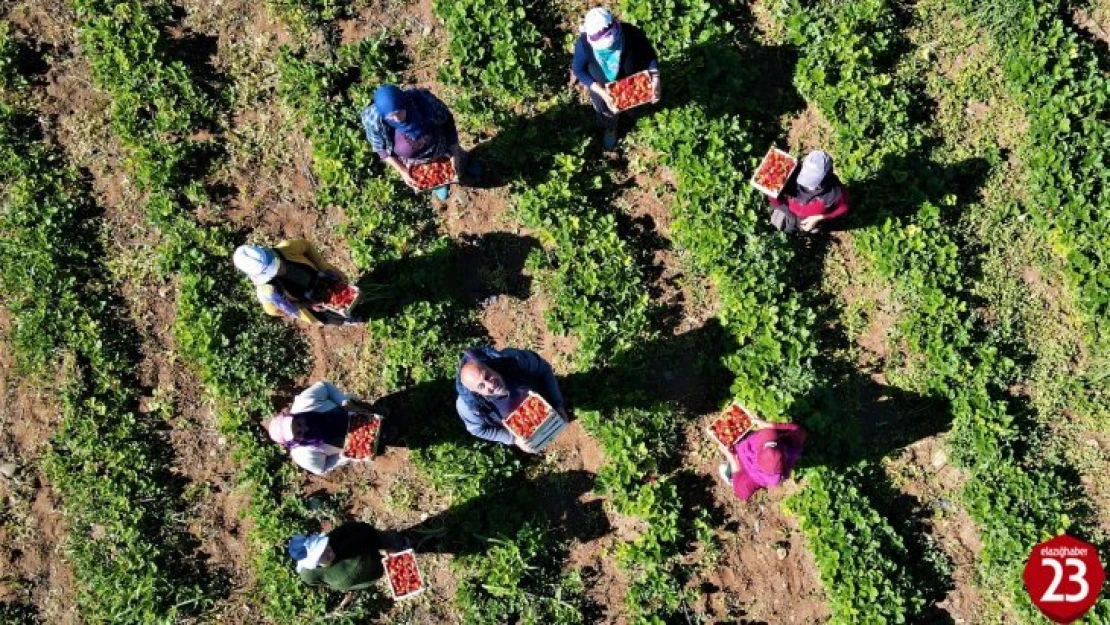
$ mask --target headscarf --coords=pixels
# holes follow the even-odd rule
[[[621,35],[620,22],[614,18],[611,12],[606,8],[591,8],[587,13],[579,31],[585,34],[590,46],[595,49],[610,49],[618,46],[622,38]]]
[[[430,115],[416,97],[391,84],[387,84],[379,87],[374,93],[373,102],[376,109],[386,124],[400,131],[412,139],[420,139],[434,131],[433,122]],[[387,117],[398,110],[405,110],[406,116],[404,122],[396,122]]]
[[[809,153],[803,161],[800,172],[797,178],[797,183],[802,187],[810,190],[819,188],[826,175],[832,171],[832,158],[825,152],[820,150],[816,150]]]
[[[237,248],[233,255],[233,262],[236,268],[247,275],[254,284],[264,284],[276,277],[279,266],[279,261],[276,253],[268,248],[254,245],[244,245]]]
[[[287,447],[304,446],[319,446],[342,438],[346,435],[349,424],[349,415],[345,409],[337,407],[330,410],[315,412],[301,412],[294,415],[286,409],[271,419],[268,428],[271,437],[274,441]],[[295,417],[300,417],[304,419],[307,430],[303,437],[295,438],[292,432],[292,422]]]
[[[316,569],[328,543],[328,537],[322,533],[309,536],[303,535],[295,535],[288,544],[288,553],[296,562],[296,571]]]
[[[802,204],[807,204],[815,199],[820,199],[827,208],[831,207],[840,200],[842,192],[841,183],[833,171],[833,161],[829,154],[820,150],[815,150],[805,157],[796,180],[797,190],[796,201]]]

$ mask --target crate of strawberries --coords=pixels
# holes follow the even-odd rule
[[[525,440],[531,448],[538,452],[542,450],[555,439],[568,423],[541,395],[530,391],[525,400],[502,422],[514,434]]]
[[[348,429],[343,448],[343,456],[357,460],[371,459],[378,454],[380,447],[380,434],[383,417],[361,410],[350,412],[349,418]]]
[[[712,439],[727,447],[731,447],[753,428],[753,423],[751,414],[748,410],[737,403],[734,403],[713,420],[707,428],[707,432]]]
[[[651,102],[654,98],[654,90],[652,86],[652,79],[650,73],[646,70],[607,84],[605,88],[614,99],[618,111],[624,111]]]
[[[359,288],[342,280],[327,279],[316,287],[315,299],[317,299],[317,306],[324,309],[330,310],[348,317],[358,301],[361,294]]]
[[[754,187],[770,197],[777,198],[782,192],[797,165],[797,159],[787,153],[772,146],[767,153],[750,181]]]
[[[407,550],[390,554],[381,560],[385,570],[388,583],[394,600],[398,600],[410,598],[422,593],[425,589],[425,585],[417,564],[414,552],[411,548]]]
[[[429,190],[448,185],[457,183],[458,179],[453,162],[449,157],[437,160],[415,164],[409,167],[410,175],[416,183],[419,190]]]

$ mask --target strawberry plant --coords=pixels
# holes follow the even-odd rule
[[[172,486],[172,462],[158,442],[163,425],[157,415],[140,413],[133,329],[117,297],[99,246],[99,210],[77,169],[67,163],[61,154],[28,134],[34,119],[0,104],[0,202],[0,292],[14,322],[13,338],[21,365],[37,376],[53,377],[51,370],[61,362],[66,382],[58,390],[61,417],[44,460],[45,473],[60,497],[68,532],[64,554],[75,570],[77,603],[83,617],[92,622],[119,621],[123,614],[131,622],[172,622],[212,606],[215,589],[202,580],[186,532],[173,514],[178,494]]]
[[[884,216],[876,227],[861,230],[854,243],[880,274],[894,283],[895,294],[906,307],[898,327],[900,338],[921,364],[908,376],[891,375],[894,382],[945,397],[952,403],[952,455],[972,474],[962,494],[964,503],[984,536],[983,563],[985,578],[1009,591],[1009,598],[1021,613],[1031,618],[1035,612],[1019,579],[1030,545],[1069,528],[1077,529],[1084,516],[1067,468],[1041,459],[1021,441],[1031,433],[1022,431],[1004,395],[1015,374],[1015,362],[1005,356],[1006,346],[997,344],[973,311],[959,243],[941,218],[942,210],[956,209],[955,195],[942,193],[935,176],[923,176],[899,185],[897,195],[878,192],[863,200],[868,210]],[[794,41],[803,42],[803,56],[826,54],[842,59],[838,77],[815,65],[799,64],[797,80],[836,127],[839,151],[862,156],[876,150],[876,136],[897,142],[881,148],[889,154],[923,144],[923,134],[908,112],[915,88],[904,79],[877,64],[897,42],[894,9],[884,2],[818,3],[794,13],[790,24]],[[839,112],[868,100],[882,100],[903,110],[887,110],[881,119],[885,128],[862,134],[858,124],[838,117]],[[817,42],[830,22],[858,20],[862,16],[870,22],[864,39]],[[855,168],[853,175],[871,175],[873,165]],[[908,204],[916,211],[898,218]],[[860,44],[869,40],[876,51]],[[860,76],[867,92],[860,94]],[[941,197],[939,204],[924,198]],[[836,51],[841,43],[851,49]],[[1019,497],[1018,492],[1037,495]]]
[[[436,14],[443,22],[449,34],[449,58],[440,71],[440,79],[458,90],[452,103],[458,115],[493,123],[508,121],[511,109],[522,101],[527,101],[552,88],[552,64],[559,56],[552,41],[535,26],[546,21],[542,5],[520,0],[434,0],[433,5]]]
[[[1019,147],[1020,156],[1028,164],[1030,176],[1026,186],[1032,195],[1025,208],[1053,240],[1056,254],[1064,262],[1076,292],[1077,301],[1086,314],[1093,343],[1105,350],[1110,344],[1110,285],[1106,280],[1110,265],[1104,250],[1106,233],[1110,227],[1110,175],[1107,171],[1110,105],[1104,65],[1097,46],[1086,40],[1068,15],[1073,5],[1059,1],[1002,3],[995,1],[972,3],[962,0],[956,4],[992,34],[1010,93],[1025,110],[1030,124]]]
[[[464,622],[485,625],[515,622],[537,625],[552,623],[563,625],[579,625],[587,622],[583,609],[585,588],[577,572],[561,573],[561,553],[551,529],[544,524],[528,523],[512,535],[492,538],[489,547],[483,553],[463,557],[462,568],[468,573],[459,586],[456,599]]]
[[[583,365],[598,363],[632,347],[647,337],[651,305],[643,285],[643,280],[629,244],[620,236],[615,218],[596,209],[590,198],[600,184],[599,178],[588,176],[581,153],[557,154],[554,167],[540,184],[522,190],[516,197],[516,207],[521,219],[541,240],[545,250],[529,260],[552,303],[546,315],[550,329],[561,334],[573,333],[579,340],[578,361]]]

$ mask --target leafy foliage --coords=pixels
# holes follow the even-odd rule
[[[544,245],[544,253],[532,263],[541,273],[540,279],[552,301],[546,318],[551,328],[559,334],[573,333],[581,342],[578,348],[578,360],[581,365],[594,364],[628,349],[647,335],[651,308],[640,271],[628,243],[621,237],[614,216],[603,213],[594,207],[590,196],[600,188],[601,180],[587,170],[579,149],[578,154],[558,154],[546,180],[521,192],[516,199],[517,208],[523,222],[537,233]]]
[[[45,459],[46,473],[62,497],[63,512],[70,526],[66,551],[78,580],[77,597],[82,612],[90,622],[168,623],[212,605],[216,588],[199,580],[189,540],[172,515],[176,496],[167,452],[159,440],[157,415],[140,414],[134,367],[133,332],[109,282],[104,282],[104,259],[96,244],[100,234],[96,207],[78,173],[57,152],[30,138],[30,120],[6,105],[0,109],[0,179],[4,186],[0,231],[0,287],[15,323],[14,339],[21,362],[37,375],[51,377],[60,353],[66,353],[65,382],[59,390],[63,414]]]
[[[572,625],[586,623],[581,607],[585,588],[577,572],[560,574],[561,552],[548,527],[527,523],[512,537],[490,539],[490,546],[485,553],[466,557],[461,566],[470,572],[470,576],[462,581],[458,589],[457,602],[466,623],[493,625],[509,622],[536,625],[551,623]]]
[[[1005,588],[1016,607],[1031,619],[1035,611],[1019,579],[1030,545],[1064,531],[1080,531],[1081,500],[1062,467],[1035,459],[1035,446],[1024,444],[1031,428],[1004,398],[1015,364],[980,326],[982,322],[971,310],[967,283],[968,269],[956,239],[944,222],[944,211],[956,209],[959,199],[935,176],[913,177],[896,171],[897,194],[880,188],[859,202],[864,209],[880,216],[878,227],[861,230],[855,244],[881,275],[893,282],[896,296],[905,307],[898,334],[911,353],[923,360],[911,376],[894,380],[946,398],[951,402],[953,455],[972,473],[963,492],[964,503],[982,530],[984,577]],[[839,75],[813,64],[799,64],[797,81],[836,127],[837,151],[850,155],[865,155],[875,150],[875,137],[890,137],[895,143],[886,147],[884,164],[897,161],[898,152],[924,145],[924,130],[915,124],[909,111],[886,110],[881,118],[883,129],[860,136],[858,123],[840,116],[841,111],[858,108],[860,101],[885,101],[907,110],[916,90],[910,79],[900,77],[881,60],[897,41],[894,6],[880,0],[863,0],[849,3],[816,2],[791,18],[791,38],[803,46],[803,58],[824,53],[853,61],[841,63]],[[855,22],[865,15],[866,40],[822,39],[815,33],[841,21]],[[871,175],[875,172],[852,161],[848,176]],[[1016,497],[1017,492],[1038,493],[1030,499]],[[848,51],[827,51],[843,44]],[[860,95],[861,84],[871,94]]]

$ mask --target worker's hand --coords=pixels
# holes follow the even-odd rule
[[[405,184],[414,190],[419,190],[419,185],[412,176],[408,168],[404,168],[399,170],[399,171]]]
[[[340,604],[336,607],[336,611],[342,610],[345,607],[354,599],[356,593],[348,591],[344,596]]]
[[[534,449],[528,444],[526,440],[518,436],[514,435],[514,441],[517,447],[523,451],[527,453],[534,454],[538,452]]]
[[[652,81],[653,97],[651,101],[653,103],[658,103],[661,99],[662,93],[661,86],[661,82],[659,74],[654,74],[652,77]]]
[[[613,97],[605,87],[599,83],[595,82],[591,87],[591,90],[601,98],[611,112],[615,114],[618,113],[618,108]]]
[[[824,219],[824,215],[815,215],[813,216],[807,217],[801,220],[800,225],[801,229],[805,231],[811,231]]]

